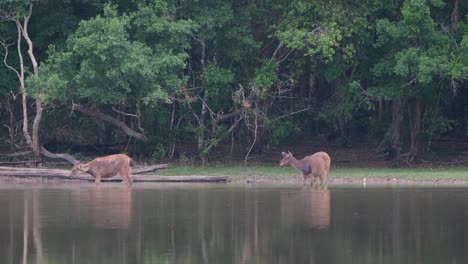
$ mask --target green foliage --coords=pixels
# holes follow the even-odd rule
[[[446,133],[451,131],[454,127],[456,122],[448,119],[441,113],[439,108],[429,108],[423,117],[424,134],[422,136],[426,143],[427,141],[427,149],[429,149],[431,141],[435,136],[440,135],[446,134]]]
[[[229,70],[223,69],[213,64],[209,64],[206,68],[203,76],[207,89],[211,95],[218,95],[220,91],[226,88],[233,82],[234,78],[234,74]]]
[[[262,66],[257,70],[254,78],[251,85],[254,92],[259,98],[265,98],[270,87],[279,81],[277,72],[278,68],[278,64],[274,61],[270,59],[266,60],[262,61]]]
[[[356,113],[360,110],[366,111],[371,110],[372,106],[368,99],[364,96],[363,92],[361,85],[357,82],[353,82],[346,86],[341,86],[337,91],[333,99],[329,101],[329,103],[324,106],[324,110],[318,114],[318,119],[323,121],[328,124],[332,127],[334,131],[338,131],[354,120]]]
[[[180,163],[184,166],[193,166],[194,164],[194,159],[190,157],[184,152],[180,154],[179,159]],[[193,174],[194,173],[190,174],[193,175]]]
[[[449,35],[443,31],[439,31],[435,22],[430,15],[430,9],[428,3],[424,0],[408,0],[404,2],[402,10],[403,19],[393,22],[387,19],[378,20],[376,27],[379,37],[375,45],[377,47],[385,47],[387,51],[394,55],[385,57],[378,63],[374,66],[374,72],[378,78],[392,75],[401,80],[401,85],[408,82],[426,84],[432,81],[435,76],[443,74],[443,70],[442,66],[450,63],[449,59],[452,42]],[[431,1],[435,6],[441,6],[440,1]]]
[[[189,48],[189,44],[187,41],[188,36],[195,30],[198,28],[198,25],[189,19],[181,19],[176,17],[176,7],[174,2],[168,1],[155,0],[153,1],[137,1],[138,10],[132,13],[134,30],[134,37],[152,47],[156,50],[169,48],[170,49],[165,51],[171,51],[175,53],[183,53],[183,50]]]
[[[421,102],[423,115],[420,137],[427,142],[439,135],[462,134],[468,74],[468,5],[460,0],[458,22],[454,18],[454,1],[435,0],[367,1],[324,1],[312,0],[239,2],[222,0],[196,1],[139,0],[133,1],[64,1],[59,3],[35,0],[29,29],[39,64],[39,80],[28,77],[26,85],[31,98],[39,91],[44,91],[45,121],[46,139],[66,138],[67,130],[52,128],[87,126],[79,132],[84,136],[69,139],[84,144],[91,144],[114,134],[93,123],[84,122],[82,116],[63,118],[69,113],[57,112],[60,106],[74,102],[91,106],[105,112],[116,106],[128,113],[136,113],[136,105],[141,111],[141,124],[151,141],[147,154],[160,156],[159,146],[167,146],[166,138],[192,146],[196,144],[199,137],[203,137],[205,147],[225,143],[227,131],[240,116],[244,118],[233,131],[233,138],[243,144],[252,142],[252,115],[259,114],[265,127],[266,142],[281,143],[292,138],[322,134],[327,138],[338,138],[346,143],[353,129],[360,135],[382,137],[391,117],[391,104],[386,102],[377,107],[377,102],[399,99],[403,102]],[[2,125],[6,125],[5,97],[11,91],[18,92],[18,77],[0,62],[0,102]],[[16,28],[14,22],[0,22],[0,40],[10,44],[8,63],[18,70],[20,63],[16,45]],[[30,1],[1,1],[0,10],[21,17],[28,14]],[[402,125],[402,140],[408,139],[412,105],[406,106]],[[26,50],[22,50],[26,77],[33,74]],[[134,117],[119,114],[119,118],[135,130],[137,124]],[[308,109],[300,114],[270,123],[276,117],[302,110]],[[20,120],[20,103],[15,108],[16,119]],[[30,113],[34,113],[34,105],[31,99],[28,103]]]
[[[304,51],[304,55],[319,59],[328,62],[332,60],[337,56],[341,57],[346,61],[351,61],[360,45],[367,41],[364,37],[370,34],[371,25],[366,17],[373,14],[380,4],[379,1],[365,5],[356,4],[355,5],[344,2],[334,1],[330,2],[316,1],[294,1],[286,7],[285,18],[278,24],[278,29],[275,33],[278,38],[291,48]],[[284,8],[284,6],[278,5],[278,8]]]
[[[151,154],[151,157],[157,160],[161,160],[165,157],[166,153],[165,147],[160,143],[156,143],[154,147],[154,149]]]
[[[186,56],[184,53],[174,54],[169,46],[157,45],[158,49],[154,49],[144,43],[131,39],[129,32],[132,24],[132,15],[119,15],[115,6],[105,5],[104,14],[90,20],[81,22],[76,32],[68,38],[66,50],[57,51],[51,46],[49,59],[46,64],[41,66],[41,84],[46,92],[45,101],[73,99],[77,101],[87,101],[97,104],[118,104],[127,101],[129,96],[141,95],[142,100],[149,105],[167,97],[167,92],[177,88],[182,83],[176,72],[183,67]]]
[[[301,131],[300,127],[291,120],[286,119],[282,119],[282,120],[275,122],[270,125],[271,134],[271,138],[270,140],[272,144],[278,144],[287,142],[288,138],[290,140],[296,138],[300,135]]]

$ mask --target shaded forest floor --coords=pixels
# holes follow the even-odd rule
[[[238,145],[231,149],[231,145],[222,145],[213,150],[203,164],[200,159],[194,158],[193,146],[178,146],[174,160],[160,160],[134,155],[137,166],[166,163],[171,164],[171,168],[157,171],[151,175],[170,176],[204,175],[209,176],[227,176],[234,182],[250,182],[302,184],[302,178],[301,173],[290,167],[281,167],[277,164],[282,157],[281,152],[291,151],[298,159],[319,151],[325,151],[329,153],[332,159],[332,166],[330,172],[330,183],[351,185],[358,184],[410,184],[419,183],[468,185],[468,140],[445,140],[441,139],[431,144],[431,150],[422,154],[418,162],[410,164],[403,162],[397,164],[393,161],[386,161],[378,158],[375,151],[375,147],[364,143],[355,143],[351,146],[344,147],[334,143],[309,143],[289,145],[274,145],[267,147],[265,152],[261,154],[252,153],[246,164],[245,155],[248,146]],[[50,160],[45,163],[45,167],[59,167],[63,169],[71,168],[70,164],[60,163],[56,164]],[[87,156],[80,156],[82,161],[87,161],[97,156],[89,152]],[[11,180],[5,178],[0,181]]]
[[[173,166],[167,170],[157,171],[158,175],[211,175],[215,176],[224,175],[229,176],[233,182],[287,183],[292,184],[302,184],[302,177],[300,172],[288,166],[280,167],[278,163],[282,156],[281,151],[291,151],[298,159],[319,151],[325,151],[329,153],[332,159],[332,166],[330,170],[330,184],[347,185],[412,185],[416,184],[459,185],[468,185],[468,140],[445,140],[441,139],[431,144],[431,150],[422,154],[417,162],[410,164],[403,162],[397,164],[393,161],[380,160],[376,155],[375,148],[367,144],[356,144],[350,147],[343,147],[337,144],[310,144],[271,146],[261,155],[253,154],[246,164],[242,153],[234,151],[231,153],[229,146],[218,147],[210,156],[204,166],[200,161],[183,158],[176,159],[172,162]]]
[[[326,151],[331,157],[333,166],[344,167],[375,168],[440,168],[458,166],[468,166],[468,139],[440,139],[431,143],[430,150],[420,154],[416,162],[410,164],[403,161],[397,162],[379,158],[376,152],[376,147],[368,143],[355,143],[351,146],[345,147],[335,143],[315,143],[287,145],[276,145],[267,147],[263,154],[253,154],[248,158],[248,164],[259,165],[277,164],[282,157],[281,152],[291,151],[297,159],[299,159],[319,151]],[[231,151],[230,146],[222,146],[215,149],[208,158],[207,164],[245,164],[245,151],[246,147]],[[200,161],[181,158],[180,157],[172,162],[180,164],[192,163],[192,165],[198,165]]]

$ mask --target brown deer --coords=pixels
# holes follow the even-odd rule
[[[283,157],[279,164],[282,166],[285,165],[290,165],[295,168],[299,170],[303,173],[303,184],[306,185],[307,178],[310,178],[310,182],[311,186],[314,186],[315,178],[319,178],[322,187],[327,186],[327,181],[331,160],[328,154],[324,152],[318,152],[312,155],[306,157],[301,160],[297,160],[289,150],[288,153],[282,152]]]
[[[95,178],[95,182],[98,186],[100,184],[101,178],[106,178],[114,176],[119,174],[122,179],[127,182],[127,184],[131,185],[133,181],[131,175],[131,169],[135,163],[131,158],[124,154],[116,154],[107,156],[95,158],[95,159],[85,164],[79,162],[74,165],[71,171],[70,176],[74,176],[79,172],[83,172],[91,174]]]

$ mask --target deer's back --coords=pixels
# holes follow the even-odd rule
[[[304,158],[304,161],[308,163],[316,172],[328,174],[328,173],[330,166],[331,160],[329,155],[325,152],[318,152],[314,154]]]
[[[134,164],[131,158],[124,154],[114,154],[116,155],[111,155],[97,158],[91,161],[90,168],[92,171],[101,175],[101,177],[111,177],[123,170],[128,170]]]

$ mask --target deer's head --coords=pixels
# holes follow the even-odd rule
[[[80,162],[76,162],[78,163],[75,163],[71,171],[69,176],[72,177],[72,176],[76,176],[79,172],[83,172],[82,167],[83,164]]]
[[[288,151],[286,154],[286,152],[282,152],[282,155],[283,157],[279,163],[281,166],[286,165],[288,165],[295,159],[292,153]]]

